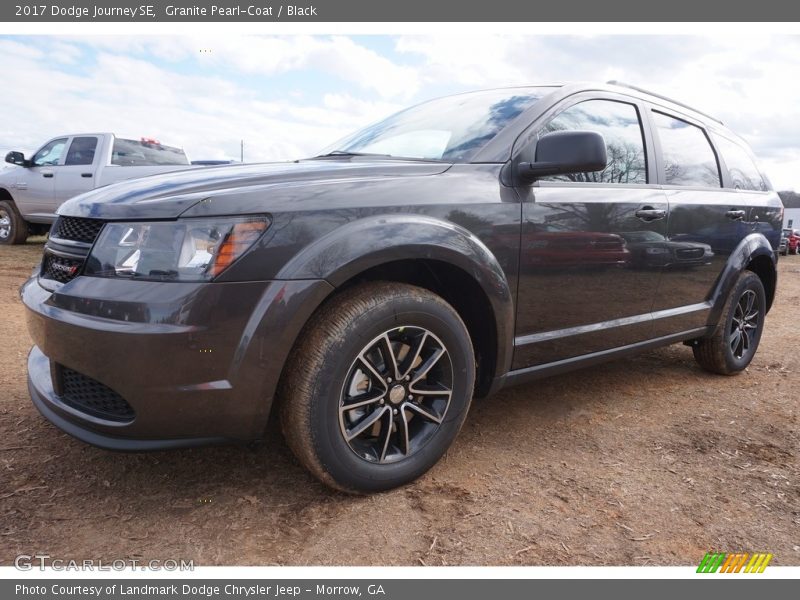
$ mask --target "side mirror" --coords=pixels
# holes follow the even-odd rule
[[[607,162],[606,144],[602,135],[596,132],[584,131],[556,131],[544,135],[538,141],[536,147],[535,162],[529,163],[520,163],[519,172],[521,178],[526,181],[531,182],[541,177],[553,175],[586,172],[595,172],[605,169]]]
[[[29,167],[29,163],[24,157],[23,153],[16,151],[8,152],[5,158],[5,162],[19,166],[25,167]]]

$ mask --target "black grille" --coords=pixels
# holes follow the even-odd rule
[[[75,278],[79,273],[83,264],[82,260],[57,256],[52,254],[45,254],[42,264],[41,276],[47,279],[51,279],[61,283],[65,283]]]
[[[55,224],[51,233],[52,237],[92,244],[97,236],[104,223],[103,221],[95,219],[68,217],[59,217]]]
[[[61,385],[61,400],[74,408],[91,415],[108,420],[121,421],[131,421],[135,415],[134,410],[127,401],[118,394],[103,384],[95,380],[66,367],[60,367]]]

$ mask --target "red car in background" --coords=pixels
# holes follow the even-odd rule
[[[788,228],[789,229],[783,229],[783,235],[787,240],[787,248],[789,254],[797,254],[800,249],[800,230]]]
[[[538,232],[522,235],[522,264],[549,269],[557,269],[565,267],[573,267],[592,268],[600,266],[622,267],[628,266],[631,261],[631,253],[626,247],[626,242],[620,235],[600,232],[549,231],[551,232]]]

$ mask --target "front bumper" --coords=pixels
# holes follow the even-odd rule
[[[120,451],[140,451],[159,450],[213,444],[225,442],[227,438],[188,438],[166,439],[138,439],[102,433],[91,428],[90,424],[86,422],[87,415],[82,414],[61,401],[53,388],[50,372],[50,360],[35,346],[28,356],[28,388],[33,404],[45,418],[65,432],[82,441],[104,449]],[[120,434],[125,435],[124,430]]]
[[[248,441],[262,437],[278,379],[297,334],[316,306],[333,290],[322,280],[227,283],[161,283],[79,277],[52,292],[42,287],[34,276],[20,290],[27,312],[28,327],[35,344],[28,358],[28,384],[33,403],[42,414],[62,430],[90,444],[114,450],[151,450],[232,441]],[[134,418],[121,422],[98,415],[64,400],[58,374],[64,367],[113,390],[133,408]]]

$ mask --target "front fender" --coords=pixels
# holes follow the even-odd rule
[[[707,324],[711,327],[715,327],[719,320],[727,298],[739,276],[752,261],[760,257],[768,257],[774,267],[777,261],[777,256],[770,243],[762,233],[752,233],[743,238],[739,244],[730,255],[709,299],[712,305]]]
[[[418,259],[444,262],[462,270],[478,283],[491,304],[497,339],[497,359],[495,374],[508,372],[513,344],[514,312],[513,297],[508,280],[497,259],[481,240],[468,230],[453,223],[421,215],[384,215],[365,218],[345,225],[327,234],[305,248],[284,265],[275,279],[297,280],[324,279],[336,288],[366,270],[396,261]]]

